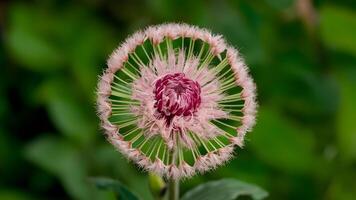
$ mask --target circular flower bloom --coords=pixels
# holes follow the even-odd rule
[[[183,24],[165,24],[148,28],[142,32],[137,32],[127,39],[109,58],[108,65],[98,84],[98,113],[108,139],[114,146],[130,159],[143,168],[169,178],[175,179],[192,176],[197,172],[203,172],[216,167],[231,159],[235,145],[242,147],[245,134],[251,129],[255,122],[256,107],[255,96],[255,85],[248,73],[247,67],[237,50],[227,45],[221,35],[213,35],[207,30]]]

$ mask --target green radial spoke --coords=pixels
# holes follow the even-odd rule
[[[225,145],[220,141],[218,137],[214,137],[213,139],[220,147],[224,147]]]
[[[150,159],[151,157],[155,151],[159,142],[160,141],[158,137],[156,137],[152,139],[153,141],[152,140],[150,148],[147,152],[146,154]]]
[[[236,87],[237,87],[235,83],[233,81],[232,83],[226,86],[219,88],[219,91],[223,92],[233,88]]]
[[[166,152],[168,151],[167,148],[169,147],[165,146],[163,150],[162,158],[162,162],[165,164],[169,163],[167,162],[169,161],[165,162],[166,160]],[[167,152],[167,154],[168,154],[168,153]]]
[[[243,117],[237,116],[229,116],[228,118],[232,120],[240,122],[242,118]]]
[[[126,111],[130,111],[130,108],[128,107],[114,107],[112,108],[113,114],[115,112]]]
[[[210,123],[213,125],[224,133],[225,134],[221,135],[227,138],[235,137],[232,135],[228,132],[222,128],[218,126],[213,123]],[[235,126],[234,129],[236,129]],[[233,127],[228,127],[231,128]]]
[[[131,93],[128,91],[122,89],[113,85],[112,86],[111,85],[112,89],[118,92],[122,93],[126,95],[130,95],[131,97]]]
[[[241,98],[241,93],[236,93],[234,94],[225,96],[223,99],[224,100],[228,100],[232,99]]]
[[[131,63],[132,62],[127,61],[126,64],[130,67],[135,70],[136,73],[137,71],[137,75],[140,75],[141,74],[140,70]]]
[[[207,57],[199,67],[204,68],[204,67],[208,67],[212,60],[213,60],[214,56],[209,49],[209,52],[207,56]]]
[[[130,71],[125,67],[124,67],[120,70],[123,72],[129,77],[133,80],[135,80],[139,77]]]
[[[213,120],[214,122],[218,122],[219,124],[224,125],[224,126],[235,130],[237,128],[233,126],[220,121],[221,120]]]
[[[134,128],[128,132],[124,134],[123,133],[123,137],[127,137],[131,135],[140,129],[139,127],[136,127]]]
[[[230,72],[231,72],[231,68],[230,68],[227,70],[216,79],[221,80]],[[228,80],[223,82],[226,82],[231,80],[231,79],[235,80],[234,74],[232,72],[226,79]]]
[[[145,47],[144,48],[144,44],[142,45],[141,46],[141,47],[144,52],[144,53],[146,56],[148,60],[148,64],[149,63],[151,62],[151,58],[148,53]]]
[[[230,112],[240,112],[243,110],[239,109],[223,109],[224,111],[232,113]]]
[[[204,42],[201,47],[197,58],[200,60],[202,55],[205,48],[205,42]]]
[[[161,139],[156,153],[155,156],[155,158],[159,158],[159,156],[162,144],[164,143],[162,139]]]
[[[193,138],[195,138],[195,141],[199,142],[199,144],[203,144],[202,145],[207,152],[210,152],[209,147],[208,149],[207,145],[203,139],[196,135],[197,134],[192,133]]]
[[[120,100],[110,99],[110,101],[120,103],[131,104],[140,105],[140,102],[136,101],[130,101]]]
[[[221,86],[221,90],[226,90],[223,88],[227,88],[231,86],[236,86],[235,80],[233,79],[229,79],[231,80],[226,80]]]
[[[188,52],[187,58],[190,59],[192,57],[195,43],[195,40],[191,39],[190,40]]]
[[[138,53],[134,52],[132,58],[138,66],[143,66],[141,67],[145,66],[145,65],[138,55],[136,54]]]
[[[119,127],[119,128],[123,128],[131,125],[137,124],[138,121],[136,120],[132,120],[134,121],[131,121],[123,123],[117,124]]]
[[[166,43],[167,49],[173,49],[173,47],[172,40],[168,38],[166,38]]]
[[[160,44],[158,44],[157,47],[159,54],[162,59],[166,59],[165,58],[162,52]]]
[[[112,123],[119,124],[123,124],[129,122],[137,121],[138,118],[136,117],[130,117],[132,118],[127,118],[124,120],[118,120],[114,121],[113,119]]]
[[[213,68],[214,72],[214,74],[215,76],[219,74],[227,65],[228,67],[228,63],[227,58],[224,58],[220,63]]]
[[[117,113],[113,113],[112,116],[124,116],[122,115],[126,116],[124,115],[132,116],[132,113],[130,112],[125,112],[127,113],[121,112],[115,112]]]
[[[122,79],[116,75],[114,73],[114,77],[118,80],[126,85],[130,85],[130,84]],[[131,90],[128,86],[127,88]]]
[[[119,84],[114,81],[113,80],[111,87],[116,89],[127,93],[127,94],[131,94],[131,90],[132,92],[131,88],[127,87],[124,85]]]
[[[220,104],[218,105],[225,108],[230,107],[236,107],[241,108],[245,106],[242,104]]]
[[[222,100],[219,101],[219,103],[229,103],[236,102],[241,100],[241,98],[236,98],[236,99]]]
[[[130,140],[131,144],[133,144],[137,141],[142,137],[144,137],[142,133],[142,131],[138,133],[135,137]]]
[[[119,97],[127,99],[131,99],[131,96],[123,93],[121,93],[117,91],[112,91],[111,95],[118,97]]]

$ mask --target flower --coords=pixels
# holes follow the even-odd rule
[[[257,105],[255,98],[256,90],[254,82],[248,73],[248,69],[237,50],[227,45],[221,35],[214,35],[207,30],[184,24],[164,24],[149,27],[144,31],[137,32],[130,37],[118,48],[114,51],[108,60],[108,67],[100,79],[98,86],[98,114],[100,118],[108,140],[123,154],[142,168],[168,178],[178,179],[213,169],[232,158],[235,146],[243,147],[244,135],[254,126]]]

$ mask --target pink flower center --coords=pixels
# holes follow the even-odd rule
[[[161,78],[156,81],[154,90],[155,100],[154,108],[156,108],[156,117],[160,119],[165,117],[167,125],[171,125],[170,124],[172,120],[175,116],[190,116],[194,114],[201,103],[201,89],[200,85],[196,82],[188,78],[186,78],[184,73],[176,73],[172,74],[168,74]]]

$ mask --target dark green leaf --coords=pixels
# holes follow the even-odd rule
[[[114,191],[117,196],[117,199],[122,200],[138,200],[139,198],[133,193],[128,190],[123,184],[118,181],[106,178],[93,178],[91,179],[96,186],[97,188],[106,190],[110,189],[110,190]]]
[[[247,196],[245,195],[251,196],[252,199],[256,200],[263,199],[268,196],[268,193],[264,190],[257,186],[233,179],[222,179],[224,180],[213,181],[200,185],[193,189],[189,191],[183,196],[181,200],[234,200],[241,196]]]
[[[345,168],[343,168],[343,170],[335,175],[334,176],[330,182],[329,187],[326,192],[327,194],[325,199],[349,200],[351,200],[355,198],[356,194],[356,185],[355,178],[356,180],[356,175],[355,171],[350,168],[349,169]]]
[[[69,138],[77,142],[87,144],[93,140],[97,133],[97,126],[95,122],[95,117],[94,102],[90,103],[90,102],[80,98],[81,92],[75,91],[76,87],[71,84],[67,79],[58,79],[49,81],[44,84],[39,93],[40,98],[44,101],[47,107],[48,111],[50,117],[53,122],[61,132]]]
[[[31,197],[31,194],[27,194],[22,192],[23,191],[13,190],[6,190],[2,189],[4,190],[0,190],[0,199],[3,200],[30,200],[35,199]]]
[[[252,147],[260,159],[272,166],[281,169],[294,173],[299,172],[304,172],[312,170],[315,166],[317,158],[313,153],[313,149],[315,144],[315,140],[311,132],[296,126],[292,124],[274,110],[261,107],[259,113],[258,122],[253,132],[249,135]]]
[[[342,154],[342,157],[348,160],[352,159],[356,159],[356,128],[355,124],[356,108],[356,78],[352,78],[355,80],[350,79],[345,76],[339,76],[340,94],[340,103],[339,110],[337,114],[337,130],[338,132],[337,137],[340,150]],[[355,77],[356,73],[355,72],[349,74],[351,77]]]
[[[331,6],[324,6],[321,10],[320,16],[321,22],[320,27],[321,25],[321,30],[322,38],[327,46],[330,48],[336,49],[348,52],[356,56],[356,36],[355,38],[356,32],[356,15],[353,11],[346,8],[337,7]]]
[[[75,199],[90,199],[95,193],[91,191],[90,185],[86,183],[87,171],[85,164],[76,150],[71,144],[64,141],[59,138],[51,137],[42,137],[28,145],[25,150],[25,155],[27,159],[39,166],[45,170],[53,174],[59,178],[67,192]]]
[[[292,6],[293,5],[295,1],[293,0],[265,0],[270,6],[276,9],[282,10]]]
[[[17,63],[18,62],[24,66],[32,70],[39,71],[48,71],[62,67],[64,63],[64,59],[59,49],[55,46],[45,37],[39,33],[35,24],[42,19],[37,12],[29,7],[22,5],[13,5],[11,8],[12,11],[10,16],[9,25],[9,30],[7,33],[7,38],[6,43],[10,50],[10,55],[15,58]]]

